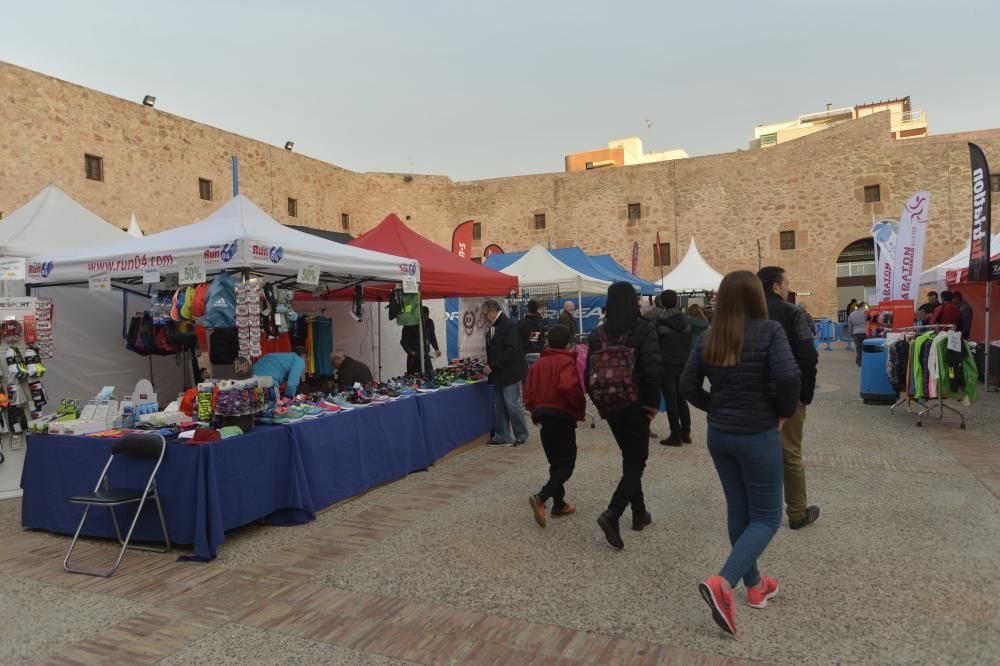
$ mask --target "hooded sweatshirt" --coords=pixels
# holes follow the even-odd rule
[[[688,317],[675,307],[661,311],[651,320],[656,327],[661,353],[661,360],[663,375],[674,377],[680,376],[690,354],[692,338],[692,326]]]

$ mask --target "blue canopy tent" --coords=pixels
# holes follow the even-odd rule
[[[618,263],[611,255],[604,254],[590,256],[590,261],[602,268],[605,273],[613,275],[615,280],[623,280],[639,285],[641,294],[645,296],[654,296],[659,294],[662,290],[658,284],[646,281],[633,275]]]
[[[497,271],[501,271],[512,264],[519,259],[524,256],[525,252],[516,252],[510,253],[494,254],[484,259],[482,265]]]

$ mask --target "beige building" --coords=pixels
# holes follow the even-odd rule
[[[911,193],[925,188],[932,194],[925,266],[930,266],[954,254],[967,241],[972,223],[967,141],[977,142],[995,164],[1000,164],[1000,129],[893,140],[890,113],[872,113],[775,147],[612,168],[459,182],[440,176],[355,172],[255,140],[0,62],[0,213],[15,210],[51,181],[106,220],[125,227],[133,210],[148,234],[201,220],[231,196],[231,155],[240,156],[240,190],[281,222],[360,234],[394,211],[418,232],[449,248],[454,227],[470,218],[481,225],[474,252],[496,243],[506,251],[526,250],[534,243],[580,247],[589,253],[608,253],[629,267],[634,241],[640,245],[639,275],[658,280],[656,236],[660,234],[665,273],[677,265],[693,236],[706,260],[718,270],[756,269],[759,263],[786,266],[795,289],[814,314],[833,314],[842,303],[837,291],[873,280],[864,267],[872,216],[896,216]]]
[[[682,149],[674,149],[660,152],[644,153],[641,138],[633,137],[609,141],[607,149],[601,149],[572,154],[565,157],[565,171],[582,171],[610,167],[629,166],[687,158],[688,154]]]
[[[903,98],[834,109],[832,104],[828,104],[825,111],[803,115],[794,120],[755,126],[754,137],[749,144],[750,148],[768,148],[847,122],[882,112],[888,112],[890,119],[890,136],[894,139],[907,139],[927,136],[927,121],[923,110],[912,110],[909,96]]]

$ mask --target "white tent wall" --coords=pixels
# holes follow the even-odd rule
[[[325,312],[333,321],[333,343],[335,349],[342,349],[350,356],[366,364],[371,370],[374,377],[379,379],[379,353],[381,349],[381,377],[383,381],[406,374],[406,358],[400,343],[401,327],[387,317],[386,302],[365,301],[363,321],[358,322],[351,315],[351,303],[338,301],[295,301],[293,305],[296,312],[301,314]],[[441,359],[432,357],[432,364],[436,367],[446,366],[446,318],[443,298],[423,301],[430,311],[430,318],[434,321],[437,340],[442,353]],[[381,319],[381,346],[379,340],[379,319]]]

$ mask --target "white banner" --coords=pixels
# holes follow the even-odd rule
[[[919,292],[919,286],[925,243],[926,229],[929,216],[930,192],[922,191],[913,195],[904,205],[899,223],[897,243],[893,266],[892,300],[915,300]]]
[[[486,359],[486,335],[488,328],[486,316],[480,307],[488,299],[482,298],[459,298],[458,325],[458,349],[457,358],[461,359],[468,358]]]
[[[892,297],[893,271],[893,266],[898,235],[898,224],[896,220],[890,219],[884,219],[874,222],[871,232],[875,243],[876,253],[876,274],[875,302],[889,301]]]

